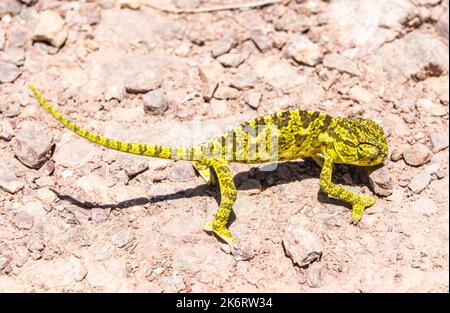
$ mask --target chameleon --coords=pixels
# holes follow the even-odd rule
[[[242,123],[214,138],[201,144],[188,147],[176,147],[137,143],[124,142],[105,137],[83,128],[71,121],[50,104],[33,85],[29,84],[29,88],[41,105],[61,124],[78,135],[92,142],[107,148],[138,155],[174,160],[191,161],[201,177],[209,184],[218,184],[220,195],[220,203],[212,221],[205,224],[204,230],[215,234],[232,247],[237,247],[237,241],[227,227],[229,217],[237,197],[237,193],[229,163],[259,164],[275,161],[279,162],[309,157],[313,158],[321,167],[319,188],[327,194],[350,203],[352,207],[352,223],[356,225],[362,217],[365,209],[375,204],[375,197],[360,195],[332,182],[333,164],[344,164],[360,166],[374,166],[382,163],[387,159],[388,147],[386,137],[381,126],[371,119],[335,117],[316,111],[293,109],[265,115]]]

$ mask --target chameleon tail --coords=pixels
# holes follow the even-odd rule
[[[82,137],[92,142],[103,146],[112,149],[133,154],[159,158],[178,160],[194,160],[194,153],[197,153],[197,149],[193,147],[178,147],[160,146],[148,144],[133,143],[123,142],[108,138],[105,137],[82,128],[65,117],[50,104],[33,85],[28,84],[28,87],[32,92],[40,104],[57,120],[67,128]]]

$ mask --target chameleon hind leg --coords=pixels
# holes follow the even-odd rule
[[[361,219],[363,214],[366,207],[372,206],[375,202],[375,198],[368,196],[361,196],[353,192],[331,182],[332,174],[333,157],[327,156],[325,156],[320,177],[320,187],[324,192],[340,199],[348,202],[352,204],[352,223],[356,225]]]
[[[233,204],[235,203],[237,197],[237,193],[231,172],[227,162],[221,160],[219,161],[215,160],[211,165],[214,170],[215,170],[219,184],[221,197],[220,206],[215,215],[212,222],[208,222],[204,227],[204,231],[213,232],[230,245],[230,246],[235,247],[237,243],[228,229],[226,228]]]
[[[215,185],[215,179],[210,166],[202,162],[198,161],[193,161],[193,165],[200,175],[205,181],[208,185]]]

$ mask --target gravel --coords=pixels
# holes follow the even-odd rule
[[[41,292],[234,292],[238,291],[261,292],[448,292],[448,160],[448,105],[449,101],[448,0],[291,1],[243,10],[226,10],[196,14],[171,14],[147,7],[143,1],[71,1],[1,0],[0,5],[0,226],[0,291]],[[307,158],[278,164],[230,164],[239,195],[227,226],[239,243],[235,250],[201,229],[214,217],[220,201],[218,186],[208,186],[195,174],[191,163],[134,156],[97,146],[65,129],[34,101],[25,84],[33,83],[74,122],[113,139],[161,145],[186,146],[216,137],[242,122],[262,115],[295,108],[324,112],[336,117],[369,118],[379,122],[386,131],[391,158],[371,173],[367,183],[363,175],[368,169],[347,165],[337,165],[332,178],[347,189],[376,197],[376,205],[367,210],[358,226],[350,225],[351,206],[319,192],[320,167]],[[202,9],[230,1],[152,1],[153,5]]]

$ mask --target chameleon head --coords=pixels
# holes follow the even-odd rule
[[[379,164],[387,159],[388,145],[382,127],[373,121],[368,119],[344,119],[338,118],[336,122],[336,126],[333,130],[333,146],[338,158],[337,162],[362,166],[371,166]]]

